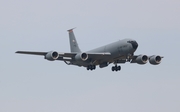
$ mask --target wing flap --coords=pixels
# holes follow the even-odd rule
[[[73,57],[78,53],[59,53],[59,56],[64,57]]]
[[[58,57],[57,61],[58,60],[65,61],[71,61],[73,59],[69,57]]]
[[[96,60],[97,59],[101,59],[106,58],[111,56],[111,53],[87,53],[90,59],[91,58]]]

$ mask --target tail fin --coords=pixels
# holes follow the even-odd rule
[[[70,48],[71,52],[81,52],[81,50],[80,50],[77,42],[73,31],[74,28],[69,30],[68,29],[69,35]]]

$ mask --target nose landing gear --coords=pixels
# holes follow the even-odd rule
[[[112,71],[120,71],[121,70],[121,66],[114,65],[116,66],[112,66]]]

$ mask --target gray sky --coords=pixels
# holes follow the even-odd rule
[[[180,62],[179,56],[180,56],[179,48],[180,34],[180,0],[111,0],[107,1],[101,0],[90,0],[86,1],[80,0],[29,0],[0,0],[0,48],[1,52],[0,65],[0,112],[64,112],[114,112],[161,112],[180,112],[180,76],[179,72]],[[157,54],[165,56],[161,64],[157,66],[153,66],[149,64],[143,65],[131,64],[127,63],[122,66],[122,71],[118,72],[111,72],[111,65],[106,68],[100,69],[98,68],[94,71],[87,71],[85,68],[72,66],[68,66],[63,62],[58,61],[50,62],[43,59],[43,57],[23,55],[18,55],[13,52],[20,50],[45,51],[58,50],[56,51],[69,52],[69,40],[67,30],[76,26],[75,33],[80,47],[84,51],[125,38],[131,38],[137,40],[139,47],[135,54],[141,54],[152,55]]]

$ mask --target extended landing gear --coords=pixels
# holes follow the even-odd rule
[[[121,66],[114,65],[116,66],[112,66],[112,71],[120,71],[121,70]]]
[[[96,68],[96,66],[94,65],[89,65],[88,67],[87,65],[87,70],[95,70]]]

